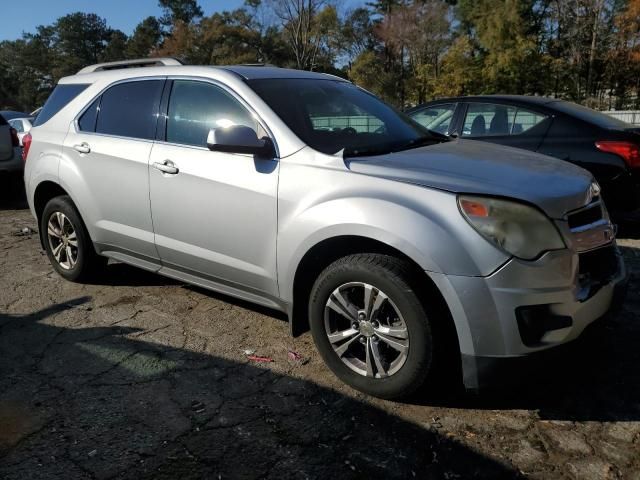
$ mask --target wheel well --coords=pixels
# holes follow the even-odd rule
[[[39,184],[36,189],[34,195],[34,209],[37,217],[39,230],[42,214],[47,203],[53,198],[64,195],[69,195],[60,185],[50,181],[46,181]],[[44,249],[44,239],[41,231],[40,239]]]
[[[449,362],[455,357],[455,363],[449,365],[460,365],[459,344],[454,322],[449,309],[440,291],[431,279],[421,267],[409,257],[400,251],[384,243],[369,238],[356,236],[340,236],[323,241],[311,248],[302,259],[297,268],[294,279],[293,304],[293,311],[290,319],[292,323],[291,330],[294,336],[301,334],[309,329],[308,318],[308,304],[311,290],[316,279],[325,268],[338,259],[348,255],[359,253],[375,253],[393,256],[407,262],[411,269],[411,277],[409,281],[428,311],[434,313],[431,324],[435,334],[441,338],[440,346],[442,350],[438,356],[445,362]]]

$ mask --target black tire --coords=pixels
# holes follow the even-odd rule
[[[422,386],[429,375],[432,367],[433,347],[432,329],[425,308],[412,287],[412,269],[407,263],[394,257],[380,254],[356,254],[341,258],[330,265],[319,275],[311,291],[309,310],[310,327],[317,349],[328,366],[343,382],[360,391],[380,398],[393,399],[408,396]],[[335,290],[352,282],[361,282],[372,286],[384,293],[403,322],[408,336],[408,352],[401,367],[392,374],[383,378],[368,376],[358,373],[348,366],[333,349],[325,325],[325,308],[330,297]],[[359,323],[358,327],[360,343],[365,335],[363,326]],[[369,343],[360,346],[350,347],[367,351]],[[365,338],[364,343],[370,338],[377,343],[379,340],[374,333],[371,337]],[[334,314],[332,310],[327,310],[329,316]],[[371,330],[367,328],[367,334],[371,336]],[[328,316],[330,322],[335,321]]]
[[[53,267],[59,275],[72,282],[81,282],[90,278],[106,265],[107,259],[96,254],[93,244],[83,221],[80,215],[69,196],[59,196],[49,200],[44,209],[40,221],[40,230],[47,255]],[[76,246],[72,246],[71,242],[67,244],[71,250],[73,259],[75,252],[75,262],[68,261],[68,257],[64,252],[58,261],[55,255],[53,249],[59,245],[57,238],[52,238],[48,232],[49,221],[60,212],[67,220],[63,221],[65,232],[75,232]],[[58,223],[55,217],[53,221],[57,227]],[[66,251],[66,247],[61,249]]]

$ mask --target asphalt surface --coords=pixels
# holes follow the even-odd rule
[[[628,296],[620,312],[589,331],[579,342],[518,386],[503,385],[479,395],[466,395],[454,391],[446,395],[423,392],[405,403],[376,400],[354,392],[334,378],[316,354],[309,333],[291,340],[284,316],[120,264],[112,264],[98,283],[87,285],[68,283],[54,273],[31,230],[36,228],[21,194],[0,184],[0,479],[59,478],[303,478],[421,478],[425,479],[512,478],[640,479],[640,240],[620,240],[632,276]],[[268,364],[249,360],[247,353],[273,359]]]

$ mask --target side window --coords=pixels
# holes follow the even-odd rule
[[[144,139],[154,139],[155,135],[160,99],[165,80],[145,80],[143,81],[134,81],[113,86],[103,93],[96,125],[96,133]]]
[[[512,135],[522,133],[532,128],[545,120],[547,116],[539,113],[523,109],[518,108],[515,118],[514,124],[512,130]]]
[[[39,126],[45,123],[55,115],[78,95],[88,87],[88,84],[58,84],[48,98],[34,122],[33,126]]]
[[[516,108],[511,106],[497,104],[469,103],[463,127],[462,136],[485,136],[510,135],[516,113]]]
[[[24,131],[24,129],[23,124],[21,120],[10,120],[9,123],[9,125],[13,128],[19,133],[23,133]]]
[[[96,122],[98,114],[101,97],[98,97],[83,114],[80,118],[78,122],[79,130],[87,132],[95,132],[96,126]]]
[[[456,104],[442,104],[411,112],[410,115],[413,119],[427,129],[443,134],[447,134],[449,130],[454,114],[456,108]]]
[[[184,80],[175,80],[173,85],[169,101],[168,115],[166,129],[166,142],[206,147],[206,142],[209,131],[215,128],[222,128],[234,125],[243,125],[251,127],[260,135],[258,124],[252,114],[237,100],[221,88],[206,82]]]

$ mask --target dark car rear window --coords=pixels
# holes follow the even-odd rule
[[[58,84],[55,88],[45,103],[40,113],[38,114],[33,126],[40,126],[48,121],[78,95],[88,87],[88,84]]]
[[[0,116],[0,126],[4,126],[7,125],[7,122],[1,114]]]
[[[547,106],[561,112],[602,128],[609,129],[619,129],[626,130],[633,127],[632,125],[598,111],[573,103],[565,101],[555,101],[547,105]]]

